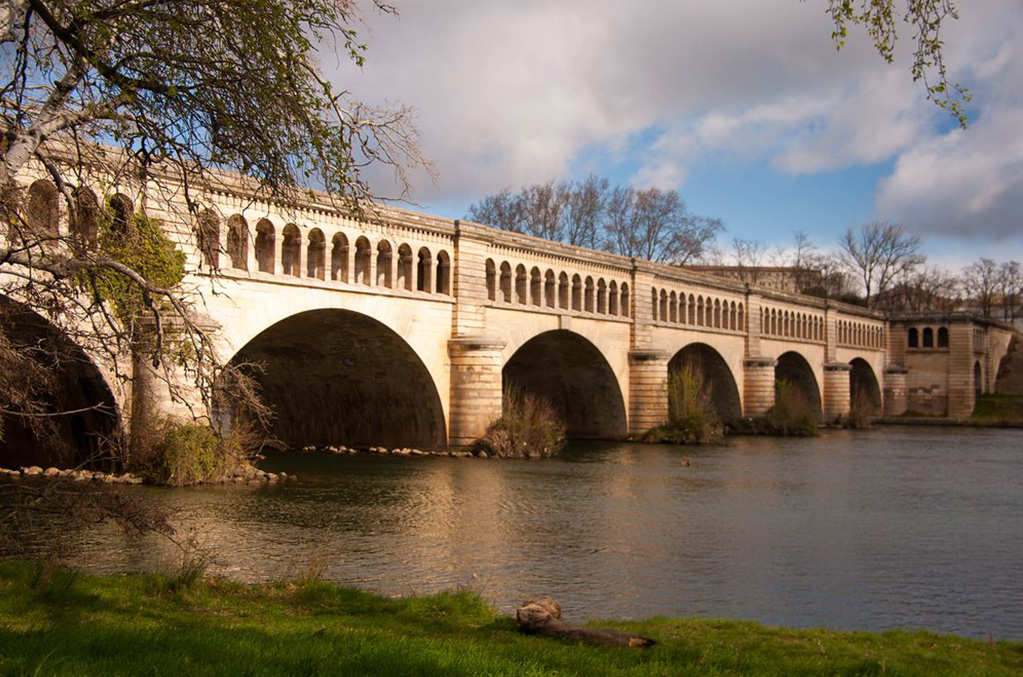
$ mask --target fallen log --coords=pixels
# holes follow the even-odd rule
[[[655,644],[655,640],[632,633],[608,628],[586,628],[573,626],[561,620],[560,604],[545,595],[535,600],[525,602],[518,610],[516,616],[518,625],[523,632],[543,634],[548,636],[574,639],[593,644],[608,646],[639,647],[644,648]]]

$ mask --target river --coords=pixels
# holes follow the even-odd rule
[[[459,586],[478,591],[506,612],[528,597],[546,593],[560,601],[569,619],[681,616],[742,618],[783,626],[867,630],[922,628],[977,637],[1023,640],[1023,430],[887,427],[864,431],[826,431],[819,439],[731,438],[726,445],[702,448],[611,443],[575,444],[558,460],[526,461],[356,455],[277,454],[266,459],[261,467],[298,474],[297,482],[263,486],[222,486],[181,489],[130,487],[176,510],[178,523],[215,556],[210,573],[253,582],[317,572],[329,580],[392,594],[426,593]],[[166,567],[174,553],[157,541],[129,544],[112,528],[84,536],[79,563],[87,570],[105,572]]]

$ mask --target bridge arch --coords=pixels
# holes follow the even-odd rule
[[[277,412],[271,434],[289,447],[315,445],[443,447],[447,439],[444,411],[438,389],[431,372],[404,338],[380,321],[362,313],[339,309],[317,309],[300,312],[275,322],[248,341],[231,359],[232,365],[261,364],[263,369],[248,369],[261,388],[264,399]]]
[[[622,437],[627,433],[627,421],[623,395],[614,372],[599,348],[582,335],[567,330],[557,329],[538,334],[521,345],[503,367],[503,381],[506,388],[510,386],[546,398],[564,418],[568,437],[575,439],[608,439]]]
[[[854,358],[850,363],[851,367],[850,376],[850,405],[855,410],[864,410],[869,416],[877,416],[881,414],[882,408],[882,399],[880,385],[875,373],[869,362],[862,358]]]
[[[675,353],[668,365],[668,374],[670,378],[688,368],[693,370],[703,381],[704,387],[719,418],[724,421],[739,419],[742,415],[742,403],[737,383],[731,370],[722,355],[714,348],[704,343],[691,343]]]
[[[111,389],[100,370],[85,351],[45,318],[11,299],[0,296],[0,328],[18,355],[44,365],[47,372],[53,375],[53,382],[46,384],[46,394],[40,394],[47,415],[42,434],[28,426],[24,418],[17,416],[2,416],[3,436],[0,440],[0,467],[31,465],[67,467],[98,460],[101,452],[108,451],[107,444],[115,442],[121,431],[120,413]],[[41,386],[37,381],[25,386]],[[52,415],[60,412],[75,412],[62,415]]]
[[[802,398],[819,419],[822,415],[822,402],[820,390],[817,379],[809,362],[800,353],[793,351],[783,353],[778,357],[775,372],[776,383],[782,381],[790,383],[794,388],[796,393]]]

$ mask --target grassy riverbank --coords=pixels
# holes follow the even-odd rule
[[[1023,673],[1023,643],[977,641],[922,632],[848,633],[825,630],[791,631],[746,622],[660,619],[614,625],[655,638],[659,644],[648,650],[591,647],[518,633],[511,618],[498,616],[480,597],[463,592],[394,600],[310,580],[255,587],[201,580],[185,586],[180,579],[154,576],[94,577],[58,571],[42,590],[32,587],[36,569],[31,564],[0,564],[0,674],[5,675],[484,675],[732,675],[1015,675]]]

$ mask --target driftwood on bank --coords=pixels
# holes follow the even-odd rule
[[[516,616],[519,627],[526,632],[543,634],[549,636],[575,639],[596,645],[633,647],[648,647],[655,644],[655,640],[632,633],[608,628],[586,628],[573,626],[561,620],[561,612],[560,605],[547,596],[526,602],[518,610]]]

